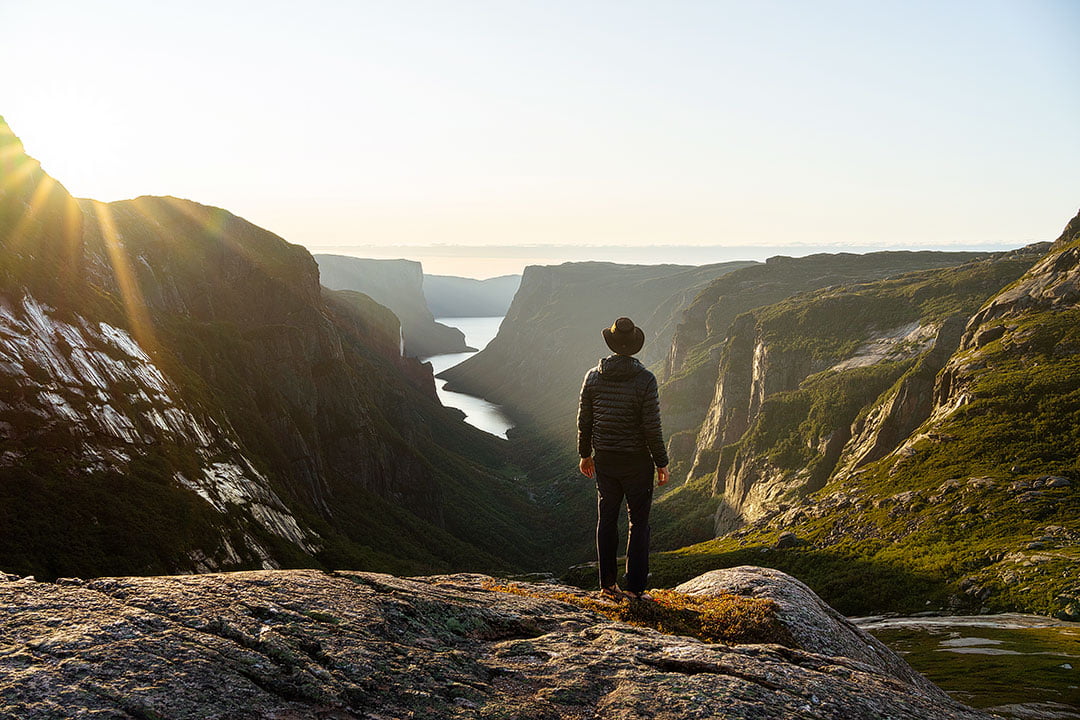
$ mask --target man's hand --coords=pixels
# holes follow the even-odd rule
[[[657,485],[662,486],[666,484],[670,479],[668,467],[663,467],[657,468]]]
[[[579,465],[580,472],[587,477],[591,479],[595,477],[595,471],[593,457],[581,458]]]

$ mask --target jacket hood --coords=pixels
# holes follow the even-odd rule
[[[632,356],[614,354],[599,360],[598,371],[605,379],[617,381],[627,380],[633,377],[645,369],[641,362]]]

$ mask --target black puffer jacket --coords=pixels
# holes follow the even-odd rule
[[[656,467],[667,467],[668,459],[663,439],[656,378],[636,358],[622,355],[611,355],[600,360],[598,366],[587,373],[582,386],[578,414],[578,447],[581,458],[590,456],[593,450],[623,452],[649,452]]]

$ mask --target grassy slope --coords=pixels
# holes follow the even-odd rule
[[[666,416],[675,421],[668,424],[673,433],[694,432],[703,420],[707,409],[701,401],[700,395],[711,393],[716,381],[717,363],[733,323],[739,315],[780,302],[795,295],[834,286],[848,286],[856,283],[873,281],[914,271],[955,266],[984,257],[988,254],[930,252],[891,251],[855,255],[846,253],[814,255],[802,258],[772,257],[764,264],[737,270],[715,280],[701,291],[685,308],[683,319],[675,333],[674,345],[679,350],[673,363],[661,374],[661,397]]]
[[[757,329],[770,347],[770,357],[781,358],[786,354],[812,358],[817,364],[831,364],[852,355],[863,340],[874,333],[917,321],[923,324],[937,323],[952,315],[970,315],[992,294],[1021,275],[1033,263],[1034,257],[1023,255],[971,263],[953,269],[920,271],[890,279],[806,293],[752,312]],[[723,450],[728,456],[765,458],[769,464],[789,476],[806,473],[812,486],[821,487],[833,471],[832,458],[825,458],[820,440],[848,427],[916,364],[912,359],[811,375],[795,390],[769,396],[757,418],[739,441]],[[655,547],[668,550],[712,536],[712,519],[720,501],[712,495],[712,483],[699,479],[677,487],[660,498],[654,515]]]
[[[817,509],[774,523],[762,523],[726,537],[655,555],[653,583],[666,587],[712,568],[747,563],[776,567],[801,577],[838,609],[850,613],[984,606],[993,609],[1022,609],[1046,613],[1060,612],[1080,594],[1080,585],[1069,571],[1080,558],[1080,497],[1075,490],[1080,471],[1080,391],[1076,383],[1080,367],[1075,351],[1080,345],[1080,310],[1030,313],[1007,336],[1023,338],[1022,348],[1004,338],[979,349],[979,360],[989,368],[978,377],[972,402],[933,427],[933,433],[899,456],[885,458],[848,477],[835,479],[817,495]],[[835,411],[837,393],[808,393],[805,387],[794,397],[781,398],[785,405],[805,396],[786,427],[795,433],[816,414]],[[663,508],[704,508],[704,480],[673,494],[659,503],[656,516],[663,516]],[[1045,488],[1026,499],[1024,485],[1048,474],[1073,479],[1073,488]],[[936,314],[957,311],[968,305],[925,295],[922,308]],[[780,529],[794,531],[807,545],[782,550],[774,547]],[[756,449],[783,451],[782,432]],[[947,283],[964,284],[958,273],[947,273]],[[1046,537],[1043,548],[1027,548],[1038,537]],[[795,452],[792,467],[808,460]],[[820,342],[837,343],[844,339],[836,336]],[[768,439],[759,426],[757,442]],[[990,482],[968,482],[973,478],[990,478]],[[807,382],[812,386],[823,381],[817,376]]]

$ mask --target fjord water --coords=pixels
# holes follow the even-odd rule
[[[906,617],[857,619],[856,623],[893,649],[915,668],[961,702],[1018,720],[1052,720],[1080,719],[1080,624],[1023,613],[962,617]]]
[[[439,354],[423,359],[433,365],[437,394],[444,405],[462,410],[466,416],[466,422],[484,431],[503,438],[507,437],[506,432],[513,424],[500,407],[481,398],[458,392],[450,391],[445,388],[447,381],[438,377],[439,373],[458,364],[475,353],[471,352]],[[492,317],[462,317],[436,318],[437,322],[460,329],[464,334],[466,344],[478,351],[484,349],[497,333],[503,316]]]

